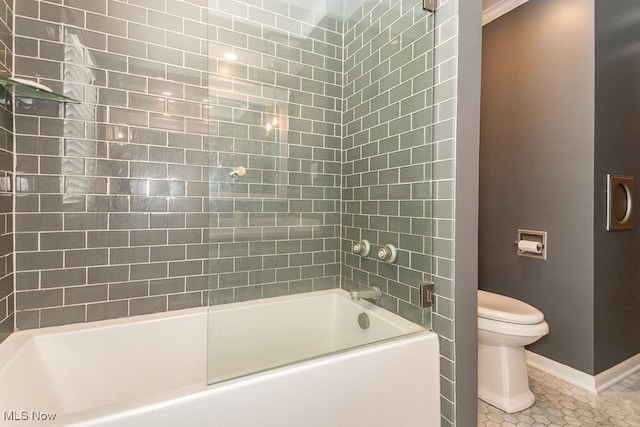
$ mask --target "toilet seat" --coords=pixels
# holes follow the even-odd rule
[[[485,332],[505,335],[506,336],[536,337],[545,336],[549,331],[548,323],[544,321],[534,324],[520,324],[478,317],[478,328],[480,332]]]
[[[516,299],[486,291],[478,290],[478,317],[486,319],[508,323],[524,325],[531,325],[541,323],[544,319],[544,314],[534,307]]]

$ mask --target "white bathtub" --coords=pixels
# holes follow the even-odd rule
[[[122,319],[17,332],[0,345],[0,425],[19,425],[158,426],[376,426],[440,426],[439,395],[439,363],[437,335],[364,301],[351,302],[346,291],[332,290],[243,303]],[[368,329],[361,329],[356,318],[363,312],[367,312],[371,324]],[[221,381],[207,387],[207,353],[210,365],[209,381]]]

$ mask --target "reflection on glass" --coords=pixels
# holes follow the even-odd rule
[[[429,255],[431,224],[431,152],[433,55],[433,15],[422,10],[421,5],[399,1],[347,2],[335,0],[270,0],[268,7],[258,8],[253,2],[240,0],[235,2],[211,1],[209,15],[209,51],[210,187],[209,223],[210,281],[209,302],[211,306],[333,289],[377,285],[384,291],[379,305],[420,325],[430,326],[430,311],[419,307],[418,284],[431,279],[433,258]],[[246,374],[245,368],[232,368],[227,374],[212,370],[233,362],[231,354],[267,351],[247,346],[233,351],[224,347],[238,345],[219,338],[244,320],[212,314],[223,309],[216,307],[211,309],[210,334],[219,344],[210,344],[210,380]],[[399,248],[397,262],[379,264],[375,258],[358,257],[345,248],[362,239],[369,239],[376,249],[390,243]],[[357,340],[345,346],[300,344],[290,355],[249,372],[362,344]],[[277,347],[277,338],[256,328],[241,333],[246,344],[263,339]],[[247,169],[245,175],[232,174],[240,164]]]

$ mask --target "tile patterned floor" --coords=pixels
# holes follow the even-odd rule
[[[478,404],[478,427],[535,427],[550,426],[629,427],[640,427],[640,371],[596,396],[581,389],[535,369],[529,368],[530,387],[538,400],[531,408],[515,414],[507,414],[479,399]]]

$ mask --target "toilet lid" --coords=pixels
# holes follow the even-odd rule
[[[513,298],[485,291],[478,290],[478,316],[481,317],[510,323],[523,324],[535,324],[544,321],[544,314],[534,307],[526,303]]]

